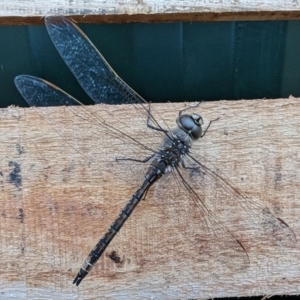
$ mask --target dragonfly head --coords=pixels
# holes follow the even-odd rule
[[[189,115],[185,114],[179,116],[176,120],[176,122],[180,129],[181,129],[187,133],[188,133],[190,137],[194,140],[196,140],[200,138],[202,134],[202,129],[201,125],[203,125],[203,120],[201,116],[197,114],[194,113]]]

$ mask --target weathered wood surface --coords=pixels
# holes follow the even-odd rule
[[[82,119],[71,120],[63,107],[45,109],[52,110],[53,119],[68,131],[70,135],[85,139],[85,145],[75,144],[85,148],[85,157],[71,147],[71,140],[66,144],[33,109],[11,107],[0,111],[1,120],[0,132],[1,146],[0,159],[1,193],[0,202],[1,254],[0,299],[197,299],[236,296],[248,296],[269,294],[300,294],[300,255],[299,242],[286,246],[268,241],[268,236],[262,235],[262,240],[250,232],[246,233],[237,225],[247,221],[242,219],[240,211],[236,211],[237,229],[248,253],[251,265],[241,270],[230,269],[228,262],[217,263],[218,254],[209,242],[203,245],[203,253],[197,253],[189,242],[174,230],[172,221],[153,205],[153,193],[149,192],[147,201],[142,201],[95,267],[78,288],[72,285],[72,281],[90,250],[105,231],[131,196],[142,179],[140,174],[131,173],[116,164],[114,157],[123,155],[124,145],[107,136],[99,135],[96,142],[91,140],[90,135],[93,130],[85,126]],[[300,188],[300,159],[299,155],[300,143],[300,98],[241,101],[226,101],[203,103],[195,110],[203,116],[206,125],[209,120],[220,117],[212,126],[205,137],[194,144],[193,151],[199,157],[213,162],[250,199],[256,200],[263,207],[267,206],[290,225],[299,240],[300,234]],[[133,136],[145,140],[145,136],[140,136],[140,128],[134,125],[137,117],[130,106],[98,106],[93,109],[103,116],[113,116],[116,120],[115,124],[123,130],[131,130]],[[179,110],[184,104],[152,105],[172,126]],[[116,251],[123,263],[116,264],[108,256],[112,251]],[[218,208],[225,211],[231,204],[223,198]],[[139,155],[139,151],[133,149],[133,155]],[[128,120],[130,129],[123,125]],[[205,259],[204,253],[210,256],[209,260]],[[115,179],[114,173],[121,177]]]
[[[51,1],[9,0],[11,1],[0,0],[0,24],[41,24],[41,18],[46,14],[58,14],[72,16],[82,16],[75,19],[81,22],[93,22],[97,23],[102,22],[106,23],[147,22],[202,21],[247,20],[268,20],[291,19],[299,19],[300,15],[300,6],[299,1],[272,0],[242,0],[238,1],[226,0],[206,0],[202,1],[188,0],[183,1],[179,0],[165,1],[150,0],[138,1],[122,1],[118,0],[108,1],[91,0],[85,1]]]

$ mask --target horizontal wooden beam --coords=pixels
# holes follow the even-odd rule
[[[197,192],[221,223],[244,245],[246,256],[241,256],[222,233],[215,236],[213,230],[218,227],[210,227],[210,236],[204,221],[200,227],[202,219],[194,219],[196,211],[190,211],[183,193],[178,193],[176,183],[164,181],[148,193],[146,201],[142,201],[92,271],[77,288],[72,285],[72,281],[90,250],[104,233],[142,182],[147,166],[125,162],[116,162],[115,157],[143,158],[143,150],[127,144],[106,132],[87,116],[83,108],[77,108],[74,115],[65,107],[34,109],[11,107],[0,110],[0,173],[1,179],[0,202],[0,233],[1,255],[0,290],[3,298],[26,299],[188,299],[281,294],[299,294],[300,268],[300,250],[290,231],[285,232],[267,220],[260,221],[259,216],[269,211],[288,224],[299,240],[300,234],[299,210],[300,146],[299,130],[300,126],[300,98],[270,100],[226,101],[203,103],[193,110],[201,114],[205,123],[218,117],[218,121],[213,122],[205,136],[193,144],[192,155],[221,175],[248,199],[258,204],[256,211],[241,210],[243,198],[235,198],[224,190],[219,183],[210,181],[207,170],[200,169],[201,180],[193,183],[201,187]],[[127,134],[152,147],[161,142],[146,130],[144,121],[132,106],[116,106],[98,105],[89,109]],[[178,111],[189,104],[152,104],[152,113],[166,120],[165,126],[174,126]],[[193,241],[186,237],[184,228],[195,228],[198,238]],[[177,213],[185,214],[187,218],[176,224]],[[37,113],[42,111],[52,117],[45,120]],[[248,255],[249,263],[237,263],[238,258],[247,260]]]
[[[258,0],[247,0],[235,1],[229,0],[221,1],[217,0],[213,1],[177,0],[167,1],[169,2],[152,0],[138,1],[119,1],[121,0],[107,1],[92,0],[86,1],[46,1],[12,0],[8,2],[4,0],[0,0],[0,25],[3,24],[42,24],[41,18],[47,14],[58,14],[72,16],[77,22],[96,23],[117,23],[140,22],[180,22],[203,21],[265,20],[277,20],[300,19],[300,5],[298,1],[291,1],[277,0],[273,1],[267,0],[262,1]]]

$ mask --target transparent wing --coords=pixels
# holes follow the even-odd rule
[[[150,121],[157,127],[161,126],[156,122],[157,118],[153,119],[152,114],[148,115],[148,103],[119,77],[110,66],[101,54],[78,26],[68,19],[62,16],[50,16],[45,18],[45,23],[50,37],[57,50],[76,78],[81,86],[85,91],[96,103],[117,104],[142,104],[136,107],[136,113],[141,116],[144,121],[149,117]],[[167,129],[167,124],[162,125]]]
[[[154,199],[155,203],[166,217],[166,222],[171,222],[177,232],[177,236],[180,235],[179,239],[190,242],[184,244],[186,248],[185,251],[189,251],[191,245],[194,249],[194,257],[198,256],[200,260],[207,261],[211,259],[221,262],[222,264],[234,269],[243,269],[249,266],[250,262],[248,254],[241,241],[226,228],[223,224],[216,216],[210,206],[206,202],[207,198],[204,193],[198,193],[193,189],[193,185],[186,176],[185,170],[174,170],[171,174],[160,181],[157,185],[155,189]]]
[[[165,215],[168,220],[172,220],[172,222],[184,239],[189,241],[196,248],[203,259],[202,252],[208,258],[217,253],[218,257],[213,257],[234,268],[243,268],[250,264],[246,248],[254,247],[258,242],[259,246],[264,243],[293,247],[296,242],[295,234],[286,222],[273,214],[267,207],[263,207],[254,201],[243,196],[224,174],[207,167],[191,156],[187,156],[188,169],[176,169],[156,186],[154,199],[155,203]]]
[[[210,205],[214,211],[214,215],[223,223],[230,232],[238,233],[239,231],[253,236],[262,243],[262,242],[279,244],[285,246],[294,246],[296,241],[296,237],[293,231],[285,221],[273,214],[269,208],[261,206],[260,204],[246,197],[237,189],[226,175],[212,165],[208,166],[203,164],[192,156],[188,156],[188,161],[192,169],[188,170],[190,172],[185,172],[186,177],[195,191],[199,194],[206,190],[213,191],[213,194],[206,197],[206,201],[209,201]],[[243,244],[247,243],[246,239]],[[226,206],[226,210],[222,209]]]
[[[27,75],[20,75],[15,78],[15,84],[21,94],[24,98],[42,117],[62,138],[64,142],[79,152],[85,157],[88,152],[92,158],[97,154],[98,149],[103,146],[101,137],[105,135],[109,135],[114,138],[119,147],[128,152],[121,154],[129,156],[133,149],[138,149],[142,159],[154,153],[156,149],[148,146],[135,139],[130,135],[126,133],[130,130],[130,122],[126,123],[122,123],[123,131],[122,131],[110,124],[100,116],[101,110],[99,114],[90,106],[84,106],[77,100],[54,85],[42,79]],[[55,110],[45,109],[50,103],[55,106],[66,106],[65,109],[64,119],[60,119],[62,114],[55,116]],[[106,112],[106,117],[112,119],[111,124],[122,118],[117,116],[113,111],[110,117],[108,112]],[[76,138],[79,130],[86,133],[81,135],[81,139]],[[144,119],[144,130],[148,130]],[[126,147],[120,147],[121,143],[125,143]],[[88,145],[90,151],[85,151]],[[78,121],[78,126],[74,123]],[[129,127],[125,132],[125,127]],[[151,137],[149,143],[151,146]]]
[[[146,103],[146,101],[127,85],[111,68],[104,58],[78,26],[68,19],[62,16],[50,16],[45,18],[45,24],[51,39],[57,50],[82,87],[89,96],[97,103],[117,104],[124,103]]]
[[[126,140],[128,148],[136,146],[142,149],[148,148],[122,133],[114,127],[116,120],[121,120],[123,131],[127,128],[127,132],[133,127],[139,127],[141,137],[152,136],[143,143],[151,145],[152,149],[157,149],[161,140],[164,136],[164,132],[149,130],[146,125],[147,122],[152,125],[158,128],[168,128],[165,122],[160,118],[159,122],[156,121],[160,114],[156,113],[154,118],[149,109],[149,104],[133,90],[116,74],[103,57],[82,31],[71,21],[62,16],[50,16],[45,19],[47,29],[52,40],[58,51],[83,88],[92,99],[97,103],[125,103],[133,105],[134,113],[137,117],[134,124],[130,123],[131,119],[126,116],[118,119],[117,116],[112,115],[104,120],[97,116],[91,109],[84,106],[80,113],[81,120],[80,125],[83,128],[88,128],[89,136],[94,136],[94,140],[98,141],[101,134],[109,134],[114,137],[120,142]],[[42,79],[26,75],[22,75],[15,78],[15,83],[18,89],[30,106],[42,107],[63,105],[67,106],[66,113],[71,119],[71,116],[78,117],[80,111],[71,106],[76,105],[82,105],[79,101],[52,84]],[[65,130],[59,129],[60,124],[54,121],[52,113],[46,110],[35,109],[62,137],[70,146],[76,145],[76,151],[83,153],[85,148],[80,146],[84,142],[79,142]],[[141,153],[141,159],[144,159],[150,153]],[[63,122],[70,125],[73,122]],[[150,136],[146,133],[151,131]]]

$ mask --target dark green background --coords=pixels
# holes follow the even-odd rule
[[[162,102],[167,101],[196,101],[203,100],[268,98],[288,97],[289,95],[300,96],[300,21],[262,21],[257,22],[174,23],[162,24],[117,24],[79,25],[85,32],[120,76],[147,100]],[[0,44],[0,106],[5,107],[12,104],[26,106],[25,102],[14,87],[13,78],[19,74],[28,74],[41,77],[59,86],[80,100],[86,102],[88,98],[78,85],[53,46],[44,26],[0,26]]]

